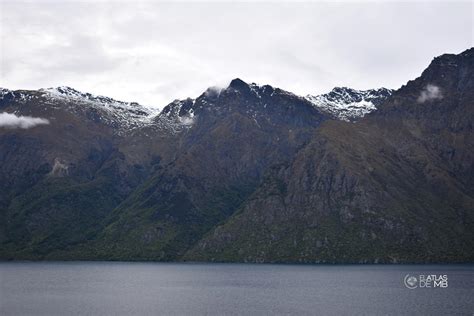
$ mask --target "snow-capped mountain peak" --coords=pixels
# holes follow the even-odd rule
[[[37,90],[52,97],[54,97],[79,101],[93,103],[100,105],[109,106],[120,107],[124,109],[128,108],[141,109],[145,111],[148,109],[135,102],[125,102],[116,100],[112,98],[100,95],[96,95],[89,93],[82,92],[70,87],[64,86],[60,86],[58,87],[44,88]]]
[[[194,107],[196,100],[194,99],[189,98],[182,100],[175,100],[163,108],[158,117],[160,119],[168,124],[174,131],[178,131],[183,127],[191,126],[194,122]]]
[[[384,88],[365,90],[360,90],[344,87],[337,87],[328,93],[315,96],[311,95],[304,97],[313,104],[317,108],[324,112],[328,113],[339,119],[347,121],[354,121],[377,109],[378,106],[393,93],[393,90]]]
[[[14,100],[34,105],[44,104],[54,108],[67,110],[76,113],[81,113],[93,120],[116,128],[118,134],[122,134],[143,126],[152,126],[173,132],[178,132],[193,126],[199,116],[208,113],[215,115],[225,115],[230,111],[237,110],[252,117],[256,122],[260,119],[268,120],[269,111],[274,112],[272,105],[284,99],[293,101],[298,104],[309,106],[310,104],[320,111],[340,120],[354,121],[373,111],[392,94],[392,90],[384,88],[367,90],[359,90],[343,87],[337,87],[328,93],[316,96],[310,95],[304,97],[267,85],[261,85],[254,83],[249,84],[239,79],[234,79],[227,88],[210,88],[197,98],[193,99],[176,100],[165,106],[161,112],[156,108],[146,107],[134,102],[127,102],[119,101],[109,97],[82,92],[73,88],[64,86],[42,89],[36,91],[0,89],[0,100]],[[240,100],[237,108],[235,101]]]
[[[109,97],[82,92],[70,87],[63,86],[58,87],[44,88],[37,90],[48,103],[48,99],[55,102],[49,102],[56,105],[59,100],[62,107],[68,107],[70,111],[77,112],[87,111],[89,116],[106,124],[117,127],[117,131],[120,135],[125,132],[143,126],[153,124],[153,118],[157,115],[159,111],[152,108],[146,107],[134,102],[127,102],[119,101]]]

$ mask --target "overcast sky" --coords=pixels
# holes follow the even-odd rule
[[[47,1],[25,2],[0,0],[0,86],[12,89],[37,89],[43,87],[67,85],[83,91],[110,96],[123,101],[136,101],[145,105],[162,107],[177,98],[196,97],[209,86],[223,86],[238,76],[245,81],[273,85],[302,95],[324,93],[336,86],[346,86],[361,89],[380,87],[396,88],[419,75],[435,56],[445,53],[458,53],[473,46],[473,2],[336,2],[261,3],[183,2],[125,2]]]

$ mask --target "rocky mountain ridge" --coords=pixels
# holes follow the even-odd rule
[[[267,85],[262,86],[254,83],[248,84],[240,79],[233,79],[227,88],[210,88],[196,99],[175,100],[166,106],[160,111],[156,108],[144,106],[134,102],[124,102],[108,97],[79,91],[71,87],[63,86],[52,88],[42,88],[36,91],[20,90],[15,91],[0,87],[0,98],[8,100],[16,99],[22,101],[34,100],[41,97],[50,98],[48,105],[53,105],[57,101],[76,106],[86,106],[93,107],[100,111],[107,111],[108,115],[102,118],[120,129],[131,129],[148,124],[156,123],[160,118],[164,119],[163,124],[175,125],[177,124],[188,125],[192,124],[195,111],[194,105],[199,98],[206,105],[206,99],[210,99],[229,89],[236,91],[242,91],[259,99],[270,98],[276,94],[283,94],[308,101],[318,109],[332,116],[336,119],[349,120],[356,120],[373,111],[387,98],[391,95],[392,90],[384,88],[368,90],[359,90],[343,87],[336,87],[329,93],[315,96],[309,95],[304,98],[283,90]],[[264,108],[269,104],[263,104]],[[70,110],[74,110],[72,105]]]
[[[354,121],[363,117],[367,114],[372,112],[390,96],[394,90],[384,88],[365,90],[359,90],[343,87],[336,87],[330,93],[315,96],[309,95],[305,97],[318,108],[332,115],[336,118],[346,121]]]

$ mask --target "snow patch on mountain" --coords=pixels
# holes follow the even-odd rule
[[[11,91],[9,89],[1,88],[0,89],[0,97],[3,97],[5,95]]]
[[[119,134],[141,127],[153,124],[153,118],[157,116],[159,111],[148,107],[145,107],[135,102],[126,102],[120,101],[104,96],[81,92],[70,87],[62,86],[53,88],[39,89],[38,91],[52,100],[58,100],[62,101],[76,111],[81,111],[88,109],[97,112],[94,118],[112,126],[116,127]]]
[[[196,118],[195,115],[195,111],[194,107],[196,103],[195,99],[188,98],[184,100],[175,100],[171,103],[164,107],[163,109],[157,117],[155,122],[160,122],[169,130],[176,132],[183,130],[183,128],[187,128],[191,127],[194,123]]]
[[[89,103],[92,105],[101,106],[105,109],[114,110],[127,111],[140,117],[147,116],[156,115],[158,111],[153,111],[151,108],[143,106],[135,102],[128,102],[118,101],[112,98],[104,96],[81,92],[69,87],[62,86],[54,88],[40,89],[37,91],[47,94],[53,98],[57,98],[82,103]]]
[[[333,116],[338,119],[346,121],[353,121],[363,117],[367,114],[377,109],[378,106],[393,93],[393,90],[385,88],[366,90],[359,90],[343,87],[336,87],[330,93],[315,96],[311,95],[307,95],[305,99],[312,103],[316,108]]]

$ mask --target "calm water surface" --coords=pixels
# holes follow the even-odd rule
[[[182,264],[148,263],[86,262],[46,263],[0,263],[0,315],[273,315],[277,314],[322,315],[474,315],[474,266],[470,265],[270,265],[238,264]],[[405,274],[448,274],[448,288],[420,288],[409,290],[402,284]]]

